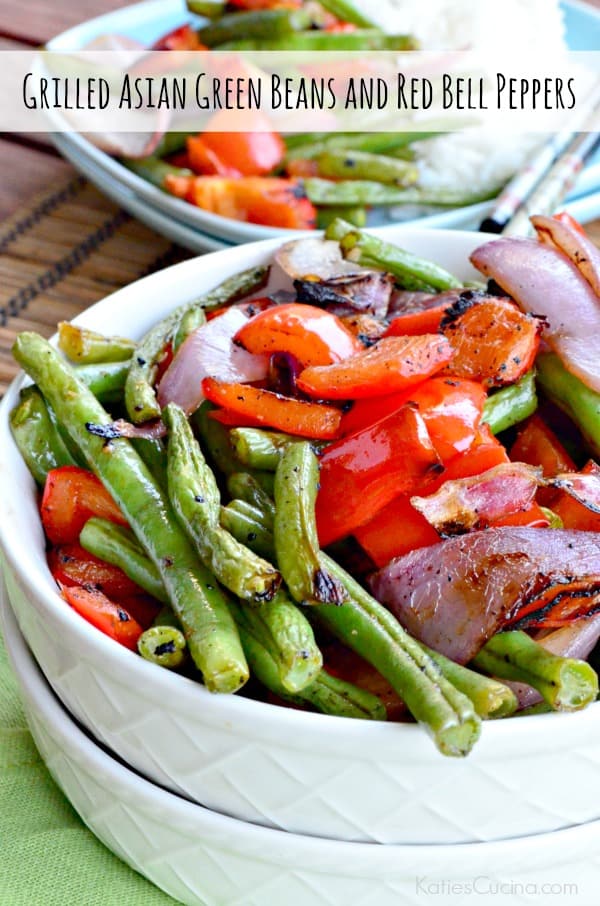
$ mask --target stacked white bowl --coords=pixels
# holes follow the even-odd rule
[[[487,723],[472,754],[465,760],[443,758],[418,725],[347,720],[282,708],[236,696],[212,696],[198,683],[155,667],[103,636],[63,603],[48,572],[33,483],[10,436],[7,417],[17,398],[19,383],[11,388],[0,410],[0,544],[3,574],[13,611],[5,609],[5,632],[36,741],[55,778],[89,826],[114,851],[173,896],[187,904],[318,906],[325,904],[417,904],[432,898],[445,905],[478,902],[546,904],[550,900],[592,906],[600,874],[600,724],[597,704],[576,715],[543,715]],[[80,320],[91,328],[137,337],[162,315],[237,271],[269,260],[278,241],[239,247],[179,265],[127,287],[90,309]],[[427,255],[466,279],[473,276],[467,254],[482,240],[475,234],[399,230],[389,237],[417,254]],[[15,623],[12,611],[38,666],[33,661]],[[94,740],[118,755],[118,762]],[[90,735],[77,728],[75,717]]]

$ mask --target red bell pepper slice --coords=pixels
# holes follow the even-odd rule
[[[269,308],[249,320],[236,334],[233,341],[254,354],[290,353],[296,357],[303,367],[318,365],[327,365],[344,360],[364,351],[364,346],[335,315],[310,305],[295,303],[290,303]]]
[[[326,399],[356,399],[394,393],[419,383],[444,367],[452,359],[453,351],[449,343],[442,336],[430,334],[425,336],[383,338],[376,345],[345,361],[326,366],[307,367],[300,375],[297,382],[298,387],[308,395]]]
[[[91,587],[87,588],[76,586],[62,588],[61,594],[70,606],[85,619],[105,634],[130,650],[135,651],[142,628],[139,624],[124,607],[112,601],[100,591]]]
[[[553,503],[553,510],[561,519],[565,528],[586,531],[600,531],[600,514],[593,511],[565,492],[560,492]],[[580,472],[584,474],[600,474],[600,467],[593,461],[589,461]]]
[[[242,176],[241,172],[223,161],[218,155],[204,140],[202,136],[189,136],[186,142],[187,154],[190,168],[197,174],[202,175],[214,175],[224,177],[236,178]]]
[[[384,336],[416,335],[439,332],[441,322],[449,306],[448,302],[441,304],[436,304],[429,307],[408,312],[394,317]]]
[[[438,456],[429,437],[423,418],[413,407],[407,406],[362,431],[344,438],[327,447],[320,459],[320,489],[317,497],[316,512],[319,539],[322,546],[353,533],[357,528],[371,520],[383,507],[400,494],[411,494],[428,485],[442,467]]]
[[[42,524],[49,540],[56,545],[77,542],[82,528],[89,518],[96,516],[123,525],[128,525],[127,521],[113,499],[97,477],[88,470],[74,466],[65,466],[50,471],[47,477],[40,507]]]
[[[256,418],[245,414],[245,416],[227,409],[215,409],[208,412],[208,417],[228,427],[260,427],[264,424]]]
[[[561,472],[576,472],[577,467],[553,431],[547,426],[539,415],[534,414],[520,431],[510,451],[510,458],[514,461],[519,461],[542,467],[544,476],[552,477]],[[555,502],[561,497],[561,493],[552,488],[540,488],[537,497],[538,501],[544,505],[552,508]]]
[[[533,315],[523,313],[507,298],[485,298],[479,302],[476,298],[467,306],[461,301],[450,307],[440,325],[440,329],[450,342],[455,353],[451,366],[447,371],[455,376],[481,381],[487,386],[497,386],[515,382],[532,367],[538,350],[543,320]]]
[[[304,195],[301,185],[297,180],[274,177],[244,177],[237,179],[213,176],[173,176],[169,174],[165,177],[164,187],[167,191],[201,208],[217,215],[256,224],[294,229],[313,229],[316,224],[316,209]]]
[[[224,166],[244,176],[264,176],[279,166],[282,162],[286,152],[285,143],[279,134],[273,130],[272,125],[267,116],[259,111],[222,109],[212,116],[202,134],[202,140],[206,146]]]
[[[207,50],[208,48],[200,42],[197,32],[188,23],[175,29],[164,35],[154,43],[151,50],[163,51],[167,50],[172,51],[186,51]]]
[[[263,426],[268,426],[295,435],[308,438],[329,440],[337,437],[341,418],[341,411],[331,406],[294,399],[249,385],[237,383],[230,383],[207,377],[202,381],[202,389],[205,396],[210,401],[244,417],[250,416]]]
[[[121,569],[94,556],[76,543],[71,543],[52,548],[48,554],[48,562],[51,573],[58,583],[65,586],[84,586],[97,588],[111,598],[120,599],[127,596],[135,595],[142,592],[138,585],[129,578]]]
[[[425,421],[433,444],[444,463],[470,448],[477,435],[486,397],[486,393],[482,385],[471,381],[438,377],[433,377],[406,391],[368,399],[356,400],[349,411],[343,415],[340,431],[342,436],[362,429],[397,410],[410,401],[416,404]]]

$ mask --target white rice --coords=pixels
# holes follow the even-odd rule
[[[512,56],[527,52],[535,41],[536,50],[543,49],[550,59],[564,51],[565,43],[563,18],[557,0],[376,0],[362,0],[361,4],[370,17],[388,32],[408,32],[415,35],[424,49],[438,50],[489,49],[491,54],[508,47]],[[533,150],[544,138],[538,134],[521,135],[492,133],[488,130],[480,129],[461,134],[451,134],[416,144],[421,184],[430,187],[468,188],[473,191],[486,190],[505,182],[524,165]]]

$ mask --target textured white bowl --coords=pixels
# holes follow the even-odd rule
[[[117,855],[172,896],[189,906],[348,906],[418,906],[431,901],[451,906],[492,902],[498,906],[546,906],[550,902],[595,906],[600,882],[600,822],[547,834],[501,842],[439,846],[372,845],[363,843],[345,843],[285,833],[237,821],[188,802],[153,785],[112,758],[81,731],[55,698],[28,650],[8,604],[2,612],[6,643],[20,686],[31,731],[42,756],[54,778],[89,828]]]
[[[420,726],[347,720],[280,708],[236,696],[212,696],[199,684],[155,667],[111,641],[72,611],[60,598],[47,568],[33,483],[9,433],[8,414],[17,399],[18,383],[9,390],[0,411],[0,545],[9,595],[23,632],[49,682],[67,707],[97,738],[135,768],[158,783],[222,813],[295,832],[347,840],[390,843],[452,843],[499,839],[549,831],[600,818],[600,714],[598,704],[576,715],[545,715],[486,724],[474,752],[464,761],[442,757]],[[138,337],[165,312],[212,286],[228,274],[270,259],[278,240],[235,248],[180,264],[121,290],[90,309],[80,320],[90,327]],[[468,252],[482,240],[475,234],[397,229],[396,237],[411,251],[427,255],[466,278],[474,275],[466,263]]]

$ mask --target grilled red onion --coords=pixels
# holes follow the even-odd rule
[[[311,278],[325,280],[350,274],[354,275],[366,272],[369,270],[344,259],[338,242],[333,240],[326,240],[318,238],[304,238],[286,243],[276,252],[275,261],[292,280]]]
[[[511,614],[546,587],[565,581],[565,577],[579,579],[600,574],[600,533],[524,527],[497,527],[452,538],[394,559],[371,578],[371,587],[376,597],[392,611],[409,632],[428,645],[460,663],[468,662],[489,638],[502,627]]]
[[[567,368],[593,390],[600,392],[600,360],[592,338],[600,336],[600,308],[597,297],[578,269],[562,252],[534,240],[502,238],[479,247],[471,256],[471,261],[482,273],[491,278],[516,300],[524,311],[545,316],[549,325],[544,334],[546,340],[560,356]]]
[[[174,401],[189,415],[196,410],[203,400],[202,381],[206,376],[232,382],[249,382],[263,380],[268,375],[269,357],[264,355],[254,355],[233,344],[232,339],[239,329],[248,321],[248,317],[237,307],[232,307],[190,334],[181,346],[161,381],[158,390],[158,400],[161,408]]]
[[[564,253],[570,259],[590,285],[596,295],[600,298],[600,251],[587,236],[566,222],[545,216],[535,216],[530,219],[540,240]]]

